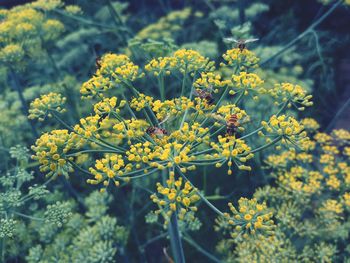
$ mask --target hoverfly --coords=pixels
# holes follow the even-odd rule
[[[210,88],[202,89],[195,89],[193,92],[194,95],[202,99],[205,99],[209,105],[213,104],[214,100],[214,98],[212,94],[212,86],[208,87]]]
[[[260,39],[256,38],[250,39],[238,39],[238,40],[231,37],[228,38],[224,38],[224,41],[232,43],[233,42],[235,42],[237,44],[237,48],[239,48],[241,52],[246,48],[246,44],[249,43],[254,42]]]
[[[237,115],[238,114],[231,114],[228,119],[226,119],[220,115],[215,115],[213,116],[214,118],[223,122],[225,122],[226,126],[226,135],[228,136],[232,136],[236,134],[239,130],[239,127],[241,127],[241,125],[249,122],[249,117],[247,116],[243,119],[239,119]]]
[[[228,136],[232,136],[236,134],[238,130],[238,128],[240,124],[238,118],[236,114],[232,114],[226,122],[226,132]]]

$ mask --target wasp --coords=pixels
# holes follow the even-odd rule
[[[194,90],[193,94],[198,97],[202,99],[205,99],[209,105],[213,104],[214,102],[214,98],[212,94],[212,87],[210,87],[206,89],[198,89]]]
[[[227,42],[231,42],[229,43],[235,42],[237,44],[237,48],[239,48],[241,52],[246,48],[246,44],[249,43],[254,42],[260,39],[256,38],[250,39],[238,39],[238,40],[231,37],[227,38],[225,38],[223,39]]]

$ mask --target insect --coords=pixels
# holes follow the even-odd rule
[[[238,118],[236,114],[232,114],[226,122],[226,129],[227,135],[231,136],[236,134],[238,130],[238,128],[240,124]]]
[[[237,44],[237,48],[239,48],[241,52],[246,48],[246,44],[249,43],[254,42],[260,39],[256,38],[250,39],[238,39],[238,40],[231,37],[227,38],[225,38],[223,39],[227,42],[232,42],[230,43],[235,42]]]
[[[205,89],[198,89],[194,90],[193,94],[198,97],[202,99],[205,99],[209,105],[213,104],[214,100],[214,98],[212,94],[212,87],[210,86],[209,88]]]
[[[150,135],[151,136],[155,136],[161,138],[164,136],[168,135],[168,133],[166,129],[154,126],[153,126],[146,128],[146,133]],[[168,120],[170,115],[167,115],[165,119],[158,124],[159,126]]]
[[[146,133],[150,135],[150,136],[154,136],[162,138],[164,136],[168,135],[168,133],[165,129],[157,127],[151,126],[153,127],[148,127],[146,131]]]
[[[100,69],[101,65],[101,57],[97,56],[95,60],[95,66],[97,70]]]
[[[239,130],[242,124],[248,123],[250,121],[248,116],[244,117],[246,118],[240,119],[238,118],[237,114],[231,114],[228,119],[225,119],[223,116],[215,114],[213,117],[218,120],[225,123],[226,125],[226,133],[228,136],[232,136],[236,134]]]

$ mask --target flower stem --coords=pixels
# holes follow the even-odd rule
[[[158,80],[159,84],[158,83],[159,87],[160,95],[162,101],[166,100],[165,99],[165,90],[164,81],[164,77],[163,73],[159,76]]]
[[[326,12],[316,21],[311,25],[303,32],[285,46],[280,50],[278,51],[273,55],[269,58],[262,62],[260,65],[261,66],[273,60],[280,55],[290,48],[294,45],[306,35],[310,33],[321,23],[340,5],[344,0],[340,0],[337,2]]]
[[[223,262],[217,258],[199,245],[191,238],[188,236],[184,236],[184,240],[187,242],[201,253],[210,259],[214,262],[221,263],[219,262]]]
[[[267,144],[257,148],[249,152],[252,153],[253,153],[261,151],[273,145],[282,139],[282,138],[283,137],[279,136],[274,139],[274,140]]]
[[[177,216],[174,212],[171,217],[170,222],[168,227],[168,231],[169,233],[171,246],[175,263],[185,263],[184,251],[183,250],[182,243],[180,235],[180,232],[178,228]]]
[[[197,193],[204,202],[216,213],[221,216],[223,216],[223,213],[208,200],[201,192],[197,190]],[[190,185],[195,189],[197,189],[187,177],[181,171],[181,170],[179,166],[177,166],[178,171],[181,176],[185,179],[185,181],[189,182]]]
[[[181,92],[181,98],[183,96],[185,92],[185,88],[187,75],[187,69],[184,73],[182,81]]]
[[[12,80],[12,85],[13,89],[17,91],[20,101],[21,101],[23,114],[26,116],[28,116],[28,108],[27,103],[25,99],[23,94],[23,90],[20,84],[18,77],[16,73],[13,69],[10,69],[9,72],[10,75]],[[39,137],[38,136],[38,133],[34,124],[30,119],[27,119],[29,123],[32,130],[32,132],[35,138]]]

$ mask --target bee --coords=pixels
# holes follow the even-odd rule
[[[256,38],[250,39],[238,39],[238,40],[231,37],[227,38],[224,38],[224,41],[231,43],[234,42],[237,44],[237,48],[239,48],[241,52],[246,48],[246,44],[249,43],[254,42],[260,39]]]
[[[161,138],[167,135],[168,135],[168,131],[166,129],[154,126],[153,126],[146,128],[146,133],[150,135],[151,136],[155,136],[159,138]],[[170,115],[167,115],[165,119],[158,124],[159,126],[161,125],[168,120]]]
[[[168,133],[165,129],[157,127],[152,126],[147,128],[146,133],[150,135],[151,136],[155,136],[161,138],[167,135],[168,135]]]
[[[209,105],[213,104],[214,102],[214,98],[212,94],[212,87],[210,86],[209,88],[205,89],[198,89],[194,90],[193,94],[198,97],[202,99],[205,99]]]

